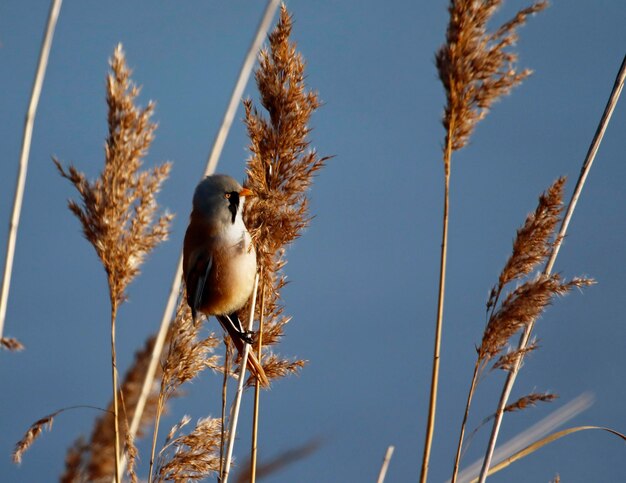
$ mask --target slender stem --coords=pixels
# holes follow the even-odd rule
[[[152,483],[153,479],[153,471],[156,448],[156,443],[158,438],[158,434],[160,423],[160,421],[164,405],[164,390],[163,386],[162,386],[158,396],[157,407],[152,443],[150,460],[149,465],[149,483]]]
[[[240,365],[240,370],[237,393],[236,394],[233,408],[231,413],[229,433],[228,446],[225,462],[224,461],[221,483],[228,483],[229,470],[231,463],[235,440],[241,401],[243,392],[243,388],[245,380],[248,356],[249,354],[250,344],[245,343]],[[254,284],[253,296],[250,310],[250,314],[248,326],[248,331],[252,330],[255,311],[259,276],[257,272]]]
[[[119,420],[118,397],[118,382],[116,360],[116,330],[117,302],[112,299],[111,310],[111,356],[112,378],[113,399],[114,417],[115,447],[115,481],[120,483],[120,449]]]
[[[252,439],[250,471],[250,483],[255,483],[256,479],[257,453],[258,427],[258,419],[260,396],[260,382],[258,378],[256,378],[255,385],[255,391],[253,417]],[[264,318],[265,306],[265,284],[263,284],[261,290],[261,299],[258,336],[257,357],[259,361],[261,361]]]
[[[215,140],[204,172],[204,176],[214,173],[229,129],[244,90],[251,73],[257,53],[268,30],[270,23],[279,4],[278,0],[268,0],[267,6],[253,41],[242,66],[236,86],[233,92],[219,132]],[[174,312],[182,278],[182,251],[181,251],[167,303],[164,311],[148,368],[143,382],[142,391],[133,416],[130,427],[131,436],[135,436],[138,430],[145,405],[151,390],[160,356],[163,349],[168,328]],[[122,457],[122,467],[124,467],[126,460]]]
[[[384,479],[385,479],[389,464],[395,448],[392,444],[387,449],[381,467],[377,481],[377,483],[384,483]]]
[[[610,96],[586,156],[575,188],[559,230],[555,245],[543,271],[547,276],[552,270],[577,203],[611,117],[621,93],[626,77],[626,57],[625,55],[618,73]],[[489,443],[487,451],[484,458],[479,481],[485,483],[492,459],[505,407],[507,403],[524,355],[520,354],[506,380],[496,412]],[[527,326],[520,339],[518,350],[526,349],[534,326],[534,322]]]
[[[61,6],[63,0],[52,0],[50,7],[45,34],[42,43],[36,72],[32,88],[30,102],[26,113],[23,134],[16,187],[14,196],[12,213],[10,221],[6,250],[4,271],[0,293],[0,338],[2,337],[7,309],[15,249],[28,166],[29,155],[36,112],[42,88],[55,29]]]
[[[457,449],[452,477],[451,479],[451,483],[455,483],[457,478],[462,450],[463,441],[470,407],[474,392],[476,387],[480,365],[480,360],[477,358],[475,365],[469,390],[462,423],[461,428]]]
[[[441,250],[439,287],[436,325],[430,395],[429,408],[421,473],[420,482],[426,483],[428,474],[428,468],[434,432],[437,400],[438,381],[440,361],[440,351],[442,330],[446,272],[449,205],[449,192],[450,170],[452,147],[451,135],[449,134],[446,139],[446,148],[444,154],[444,195],[443,224]],[[449,133],[453,132],[452,125],[449,128]]]
[[[221,480],[223,469],[225,440],[226,428],[225,423],[226,417],[227,387],[228,379],[230,372],[230,364],[231,346],[228,342],[228,336],[225,332],[224,336],[225,354],[224,362],[221,407],[221,423],[220,446],[220,467],[218,479],[219,483]]]

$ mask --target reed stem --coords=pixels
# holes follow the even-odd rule
[[[476,387],[480,365],[480,360],[477,358],[475,365],[465,408],[457,449],[451,482],[452,483],[456,483],[458,474],[463,442],[470,407]]]
[[[250,472],[250,483],[255,483],[256,479],[257,453],[258,427],[258,419],[260,396],[260,380],[257,378],[255,382],[255,391],[253,417],[252,438]],[[258,336],[257,355],[258,360],[261,361],[263,337],[263,329],[265,306],[265,284],[262,285],[261,292],[261,299]]]
[[[429,408],[421,472],[420,483],[426,483],[428,474],[428,468],[434,432],[437,400],[439,370],[440,362],[440,353],[443,319],[443,313],[445,293],[446,268],[447,256],[448,223],[449,215],[449,193],[450,169],[452,150],[452,142],[453,122],[451,121],[446,138],[446,148],[444,154],[444,197],[442,237],[440,263],[439,285],[436,326],[434,348],[430,393]]]
[[[60,11],[62,0],[52,0],[50,7],[45,34],[43,39],[36,72],[33,84],[28,108],[26,112],[16,187],[13,203],[13,207],[9,227],[2,284],[0,292],[0,338],[2,338],[8,303],[8,299],[18,230],[25,187],[30,149],[36,112],[42,88],[55,29]]]
[[[233,407],[231,414],[228,443],[228,447],[225,461],[223,467],[221,481],[223,483],[227,483],[228,479],[236,435],[238,420],[246,373],[247,363],[250,348],[250,344],[245,343],[240,365],[240,371],[238,383],[238,387]],[[254,315],[256,306],[257,292],[259,279],[259,275],[257,272],[255,279],[247,331],[251,331],[253,327]]]
[[[618,73],[610,96],[586,156],[576,185],[563,220],[553,249],[544,269],[543,273],[547,276],[551,273],[577,203],[609,122],[619,98],[626,78],[626,57],[625,55]],[[520,356],[516,361],[507,377],[496,412],[488,446],[483,462],[479,482],[485,483],[493,456],[499,431],[501,426],[504,410],[506,406],[520,367],[523,360],[523,353],[520,352]],[[534,327],[534,322],[527,326],[520,339],[518,347],[519,352],[526,348]]]
[[[115,479],[116,483],[120,483],[120,448],[119,425],[118,392],[118,381],[116,361],[116,328],[117,302],[112,299],[111,308],[111,357],[112,379],[113,400],[114,418],[115,446]]]

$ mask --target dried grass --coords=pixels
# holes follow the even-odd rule
[[[81,223],[85,238],[92,244],[107,274],[111,303],[118,304],[124,300],[127,286],[139,272],[139,268],[147,255],[158,244],[167,238],[172,215],[164,214],[157,217],[158,206],[156,196],[162,183],[169,175],[171,164],[166,163],[148,170],[141,170],[144,158],[153,139],[156,126],[150,119],[154,110],[154,104],[150,102],[146,108],[136,108],[135,102],[140,90],[130,79],[131,72],[126,63],[121,43],[115,50],[110,62],[112,72],[107,77],[108,133],[105,148],[105,166],[99,177],[91,182],[72,165],[66,171],[57,159],[53,159],[61,175],[70,181],[80,194],[81,204],[73,200],[69,201],[69,207]]]
[[[318,156],[308,141],[310,117],[319,106],[317,93],[307,90],[305,83],[305,61],[291,41],[292,19],[284,4],[281,8],[278,24],[268,37],[270,47],[260,51],[260,65],[255,76],[263,108],[267,111],[267,118],[260,113],[250,99],[244,102],[246,123],[250,140],[246,186],[256,195],[245,203],[244,221],[254,240],[259,271],[263,275],[259,285],[265,288],[265,299],[258,304],[256,318],[261,319],[260,306],[264,306],[263,345],[271,347],[279,342],[284,333],[284,326],[292,319],[284,314],[284,309],[280,302],[280,292],[286,282],[282,271],[286,263],[285,248],[297,238],[310,221],[307,193],[311,186],[315,173],[323,167],[327,158]],[[274,356],[266,356],[261,361],[269,379],[283,377],[297,371],[305,362],[301,360],[290,361]]]
[[[17,352],[21,351],[25,349],[24,345],[16,338],[2,337],[0,340],[0,348],[2,348],[13,352]]]
[[[526,347],[522,349],[511,350],[505,354],[501,355],[492,366],[492,369],[500,369],[506,371],[510,371],[529,353],[535,350],[539,347],[537,343],[533,341]]]
[[[182,435],[174,439],[174,435],[189,421],[187,417],[180,423],[174,427],[168,436],[167,442],[160,455],[157,467],[157,482],[168,481],[179,481],[183,480],[198,481],[209,477],[220,470],[219,446],[221,429],[221,419],[207,418],[199,420],[193,431],[186,435]]]
[[[420,481],[426,483],[435,422],[441,348],[446,275],[450,180],[452,153],[466,146],[478,122],[484,118],[495,101],[507,94],[530,74],[528,68],[518,72],[516,65],[517,55],[509,49],[517,40],[517,29],[525,23],[528,16],[544,9],[548,4],[543,0],[519,11],[510,21],[504,23],[493,32],[488,32],[487,25],[502,4],[502,0],[451,0],[448,7],[449,17],[445,43],[440,47],[435,56],[437,71],[446,93],[446,104],[442,121],[445,129],[445,140],[443,148],[444,188],[443,222],[437,311],[429,406]],[[460,449],[460,442],[452,480],[456,479]],[[478,370],[478,364],[473,375],[474,385]]]
[[[179,389],[181,385],[194,379],[204,370],[208,368],[216,371],[220,371],[219,362],[219,356],[211,355],[220,341],[212,334],[205,338],[199,338],[201,324],[194,324],[189,306],[185,303],[186,297],[183,292],[180,297],[175,317],[170,327],[168,338],[169,342],[167,354],[164,359],[161,366],[162,374],[154,418],[154,428],[149,473],[152,480],[152,472],[161,417],[168,401]]]
[[[181,385],[194,379],[205,369],[211,369],[215,371],[221,371],[219,355],[212,355],[214,350],[219,345],[219,339],[212,334],[204,338],[199,337],[202,324],[193,324],[190,307],[184,301],[186,297],[182,294],[175,317],[170,328],[168,351],[162,366],[163,373],[161,387],[161,392],[166,400],[179,389]]]
[[[504,286],[513,281],[524,277],[534,270],[547,259],[556,241],[553,238],[555,229],[559,221],[563,206],[562,201],[565,178],[561,177],[557,179],[549,189],[540,196],[537,208],[534,212],[528,215],[522,227],[518,229],[511,254],[500,274],[497,285],[492,288],[487,305],[487,310],[492,309],[496,304]]]
[[[22,438],[16,445],[12,455],[12,459],[15,464],[21,464],[24,452],[28,450],[45,429],[51,430],[54,419],[54,417],[62,411],[57,411],[40,419],[33,423]]]
[[[120,480],[120,441],[115,330],[118,308],[126,298],[126,290],[130,282],[138,275],[140,265],[156,245],[167,238],[172,215],[166,213],[157,217],[156,195],[163,181],[168,177],[171,166],[168,162],[149,170],[141,170],[144,158],[153,139],[156,126],[150,119],[154,109],[153,102],[145,108],[136,107],[135,102],[140,90],[130,79],[131,70],[127,67],[121,43],[115,50],[110,62],[111,72],[107,78],[108,134],[105,146],[105,166],[99,177],[91,183],[83,173],[71,166],[66,170],[54,159],[60,174],[72,183],[80,194],[82,204],[69,200],[69,208],[80,221],[85,238],[92,244],[107,274],[111,311],[111,353],[113,409],[114,415],[113,421],[115,438],[114,454],[116,482]]]
[[[452,0],[449,5],[450,18],[446,34],[446,42],[438,51],[435,58],[439,77],[444,87],[447,99],[443,122],[446,133],[446,147],[449,143],[452,151],[460,149],[466,145],[478,122],[484,118],[495,101],[507,94],[532,73],[528,68],[520,71],[516,67],[517,55],[508,49],[518,40],[517,29],[524,24],[528,16],[547,8],[547,1],[541,1],[521,10],[510,20],[504,23],[493,32],[488,32],[487,25],[501,5],[503,0]]]
[[[548,274],[541,272],[526,280],[508,293],[502,302],[500,296],[504,289],[514,281],[523,279],[548,259],[556,241],[556,232],[563,206],[562,197],[565,178],[558,178],[539,198],[537,208],[526,219],[522,227],[518,229],[511,254],[499,276],[498,282],[492,289],[487,303],[488,319],[480,345],[477,349],[477,355],[462,423],[453,472],[452,483],[456,480],[462,449],[463,439],[469,411],[479,376],[486,365],[495,358],[498,357],[493,367],[512,371],[527,352],[537,349],[535,344],[501,355],[502,351],[510,345],[512,337],[535,322],[556,297],[564,295],[576,287],[581,288],[595,283],[592,279],[576,277],[566,282],[559,274]],[[541,400],[537,394],[533,394],[512,404],[509,410],[522,409],[530,405],[534,398],[535,402]]]
[[[593,280],[585,278],[574,278],[569,281],[563,281],[558,274],[545,275],[540,273],[536,278],[524,283],[508,294],[498,310],[491,316],[484,333],[481,345],[477,352],[480,362],[487,362],[499,354],[508,343],[513,335],[530,324],[535,322],[555,297],[564,295],[575,287],[581,288],[593,284]]]
[[[506,406],[504,409],[505,412],[513,412],[523,410],[536,405],[540,402],[551,402],[557,399],[558,395],[551,393],[531,393],[531,394],[524,396],[520,398],[516,401]]]

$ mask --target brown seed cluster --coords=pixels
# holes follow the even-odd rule
[[[526,357],[526,355],[535,350],[539,347],[535,340],[522,349],[511,350],[505,354],[501,355],[493,365],[492,369],[500,369],[506,371],[512,371],[517,365],[519,361]]]
[[[466,145],[477,123],[485,117],[493,103],[523,81],[532,72],[527,69],[518,72],[516,65],[517,55],[507,49],[517,41],[516,29],[526,22],[527,17],[546,8],[548,2],[540,1],[518,12],[515,17],[501,25],[495,32],[488,33],[487,26],[490,20],[502,4],[502,0],[451,0],[449,6],[450,19],[446,35],[446,42],[437,52],[436,61],[439,77],[444,86],[447,100],[443,121],[446,132],[446,146],[450,146],[452,150],[458,150]]]
[[[23,344],[16,338],[2,337],[0,340],[0,348],[2,348],[14,352],[18,352],[24,350]]]
[[[220,461],[219,454],[219,448],[221,429],[220,419],[208,418],[199,420],[193,431],[188,434],[174,438],[175,434],[190,421],[186,416],[179,424],[172,428],[159,458],[160,462],[157,466],[157,482],[172,481],[198,481],[209,477],[219,470]]]
[[[531,393],[531,394],[524,396],[520,398],[516,401],[508,405],[504,408],[504,412],[511,412],[523,410],[536,405],[540,402],[551,402],[558,398],[558,395],[551,393]]]
[[[282,270],[285,264],[285,248],[297,238],[310,221],[307,193],[315,174],[329,158],[320,158],[309,144],[310,118],[319,105],[317,93],[305,89],[305,62],[290,39],[292,19],[283,4],[278,24],[269,36],[269,47],[260,52],[260,66],[255,75],[263,107],[267,112],[268,117],[263,116],[249,99],[244,102],[251,154],[248,161],[246,186],[256,194],[245,205],[244,220],[254,239],[261,278],[259,286],[266,297],[257,303],[257,318],[261,318],[260,309],[264,306],[263,345],[277,345],[290,318],[286,316],[280,303],[280,292],[286,281]],[[269,380],[296,372],[305,362],[300,360],[290,361],[271,354],[261,360]]]
[[[219,344],[219,340],[212,334],[205,338],[200,338],[199,333],[202,325],[193,323],[189,307],[185,301],[187,297],[182,293],[174,320],[170,327],[168,339],[170,340],[166,357],[162,364],[163,375],[161,386],[161,392],[165,400],[174,395],[181,385],[197,377],[200,372],[207,368],[218,371],[222,369],[219,364],[219,356],[213,354],[214,349]]]
[[[38,420],[32,424],[23,437],[16,445],[12,457],[14,463],[19,464],[21,463],[23,454],[34,442],[41,434],[44,428],[45,429],[51,430],[54,418],[60,411],[57,411]]]
[[[491,309],[506,284],[524,277],[537,268],[539,264],[546,260],[554,245],[553,235],[563,208],[562,199],[565,177],[557,179],[549,189],[540,195],[538,205],[535,211],[528,215],[522,227],[518,229],[511,254],[500,274],[497,285],[491,290],[490,297],[487,303],[487,310]]]
[[[69,208],[81,222],[84,236],[92,244],[106,271],[112,304],[117,305],[124,300],[126,287],[139,272],[139,268],[147,254],[159,243],[167,238],[172,215],[164,214],[155,219],[158,208],[156,197],[162,183],[169,175],[171,164],[166,163],[148,170],[141,170],[143,159],[154,137],[156,124],[150,121],[154,108],[153,102],[142,110],[134,105],[140,90],[130,79],[131,72],[126,63],[122,48],[119,44],[110,60],[111,72],[107,78],[108,134],[105,147],[105,166],[99,177],[91,183],[83,173],[71,165],[66,172],[57,159],[53,159],[61,175],[69,180],[77,189],[81,197],[81,204],[73,200],[69,201]]]
[[[505,286],[513,281],[524,278],[546,261],[554,245],[555,232],[562,210],[562,197],[565,178],[559,178],[540,196],[536,210],[526,218],[524,225],[518,230],[513,245],[513,250],[500,275],[498,283],[492,290],[487,305],[489,316],[478,353],[480,363],[485,364],[500,354],[509,342],[512,336],[537,320],[552,301],[555,296],[564,295],[575,287],[579,288],[593,284],[593,280],[586,278],[575,278],[565,282],[559,274],[548,274],[540,273],[533,278],[525,281],[508,293],[504,300],[500,303],[500,296]],[[504,356],[495,363],[499,367],[507,368],[532,348],[527,348]]]

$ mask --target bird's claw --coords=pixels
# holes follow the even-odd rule
[[[252,344],[254,332],[252,331],[245,331],[240,334],[241,339],[248,344]]]

